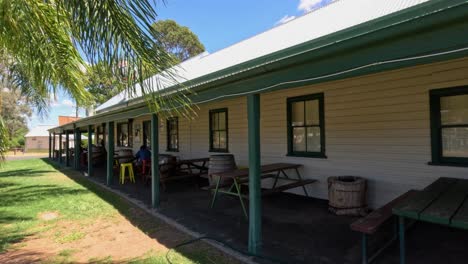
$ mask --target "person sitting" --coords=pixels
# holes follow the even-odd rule
[[[151,159],[151,152],[147,149],[146,145],[142,145],[140,148],[140,149],[136,154],[135,156],[136,160],[136,165],[137,167],[141,167],[143,163],[143,161],[150,161]]]

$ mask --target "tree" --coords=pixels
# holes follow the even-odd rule
[[[148,101],[151,110],[158,111],[165,104],[175,100],[188,106],[187,98],[174,93],[170,98],[161,98],[159,94],[155,93],[159,88],[142,81],[146,78],[168,69],[176,62],[172,56],[168,54],[158,41],[154,42],[158,35],[150,25],[156,20],[155,2],[148,0],[108,1],[28,0],[0,0],[0,50],[1,64],[7,68],[5,72],[38,109],[46,109],[51,95],[61,88],[76,100],[78,105],[83,106],[92,103],[92,96],[85,88],[86,83],[85,75],[90,65],[102,62],[106,71],[110,73],[120,61],[125,61],[127,65],[123,70],[124,76],[120,79],[127,83],[126,88],[130,90],[140,88]],[[172,72],[165,72],[165,77],[176,82]],[[143,85],[134,86],[135,81]],[[0,147],[0,157],[4,152]],[[0,134],[0,139],[5,135]],[[5,130],[0,129],[1,134]]]
[[[25,101],[21,96],[19,91],[7,89],[2,88],[1,95],[1,112],[4,119],[4,125],[6,129],[7,135],[7,141],[6,146],[11,147],[15,147],[21,145],[21,140],[24,139],[24,135],[28,132],[27,121],[28,117],[30,117],[32,113],[32,109]]]
[[[102,68],[102,64],[100,63],[90,67],[87,76],[87,88],[89,93],[93,94],[94,99],[94,103],[98,105],[105,102],[125,89],[125,83],[121,81],[117,78],[115,74],[109,72]]]
[[[189,58],[199,54],[205,51],[205,47],[200,41],[197,35],[192,32],[188,27],[178,25],[174,20],[159,20],[152,25],[155,32],[155,37],[157,46],[162,46],[165,50],[171,54],[176,57],[179,62],[183,61]]]
[[[202,43],[200,43],[199,39],[189,28],[181,26],[172,20],[160,20],[152,25],[153,29],[157,32],[158,37],[155,38],[157,43],[176,58],[178,62],[183,61],[189,58],[197,55],[204,51],[205,49]],[[93,95],[95,103],[99,105],[105,102],[125,89],[125,82],[119,79],[115,73],[116,69],[112,72],[106,71],[101,62],[89,67],[87,74],[87,87],[89,92]]]

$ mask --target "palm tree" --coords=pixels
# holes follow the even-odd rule
[[[154,8],[158,3],[148,0],[98,0],[80,1],[58,0],[0,0],[0,52],[1,64],[7,68],[7,74],[12,83],[22,91],[39,111],[47,111],[50,101],[50,95],[61,89],[70,94],[80,105],[84,106],[91,102],[91,96],[85,88],[87,67],[100,63],[109,72],[115,72],[115,66],[124,61],[126,65],[122,79],[128,89],[139,89],[150,98],[151,109],[157,111],[172,99],[187,103],[185,98],[160,99],[156,92],[160,87],[151,85],[142,81],[147,77],[168,69],[174,64],[174,60],[154,39],[155,33],[151,26],[157,16]],[[165,71],[165,77],[175,80],[173,73]],[[4,153],[0,134],[0,156]],[[143,85],[133,85],[138,82]],[[0,119],[0,133],[2,128]]]

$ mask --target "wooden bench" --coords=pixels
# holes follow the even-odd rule
[[[238,180],[237,181],[238,184],[243,184],[248,183],[249,179],[248,177],[244,177]],[[219,184],[219,188],[222,188],[231,187],[233,183],[231,182],[225,182],[227,183]],[[260,176],[261,179],[272,178],[277,176],[274,174],[265,174]],[[216,187],[216,185],[212,185],[207,189],[215,189]]]
[[[312,179],[305,179],[303,180],[295,181],[291,183],[282,185],[276,187],[271,189],[267,189],[262,191],[262,196],[265,196],[274,194],[282,192],[286,190],[292,189],[294,188],[301,187],[315,182],[318,180]]]
[[[312,179],[304,179],[306,180],[297,181],[270,189],[262,189],[262,193],[261,194],[262,196],[266,196],[275,194],[291,189],[307,185],[315,182],[318,180]],[[272,178],[276,177],[278,175],[272,174],[265,174],[260,176],[261,179]],[[233,183],[232,182],[228,182],[219,185],[219,188],[223,188],[232,187]],[[248,177],[237,180],[238,184],[243,184],[248,183]],[[245,199],[249,199],[249,195],[247,194],[241,194],[241,197]],[[215,189],[217,185],[212,185],[207,189]]]
[[[374,260],[377,256],[395,241],[397,237],[396,232],[393,238],[370,257],[368,257],[368,244],[367,240],[369,235],[373,235],[387,222],[393,217],[392,209],[394,206],[417,193],[417,190],[410,190],[402,195],[364,217],[361,218],[351,224],[350,227],[353,231],[356,231],[362,233],[362,263],[365,264],[369,263]]]

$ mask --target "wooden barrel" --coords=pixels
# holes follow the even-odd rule
[[[367,203],[366,204],[367,191],[366,180],[360,177],[352,176],[341,176],[337,177],[328,177],[328,184],[329,210],[334,213],[338,215],[362,215],[366,213]]]
[[[176,174],[175,173],[177,160],[177,158],[176,157],[169,154],[159,154],[160,172],[160,177],[162,178],[166,178]]]
[[[118,156],[133,156],[133,150],[131,149],[120,149],[118,152]],[[129,162],[133,160],[133,158],[130,158],[126,159],[120,159],[119,162],[121,163],[125,163]]]
[[[219,154],[217,155],[211,155],[209,161],[208,169],[208,173],[210,185],[212,185],[216,184],[217,179],[214,179],[211,175],[211,174],[216,173],[229,171],[236,170],[237,168],[235,161],[234,155],[230,154]],[[230,181],[230,179],[227,179],[223,178],[222,180],[221,178],[221,183],[226,183]]]

